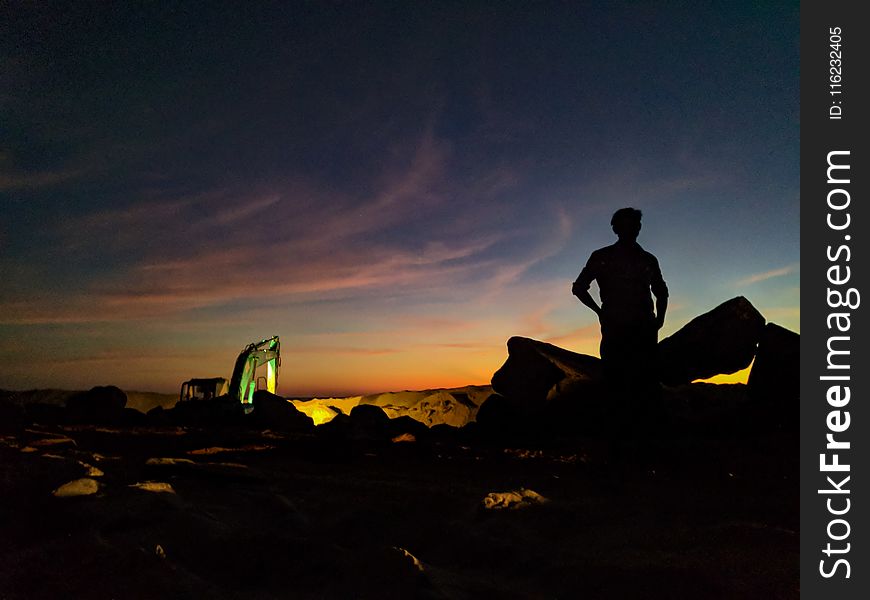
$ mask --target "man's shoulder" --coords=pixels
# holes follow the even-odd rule
[[[658,262],[656,256],[642,247],[637,243],[636,247],[642,257],[646,260],[657,263]]]
[[[596,250],[591,253],[589,262],[614,261],[629,261],[634,262],[638,261],[657,265],[659,260],[650,252],[646,250],[636,243],[629,245],[621,244],[617,242],[608,246],[603,247]]]
[[[618,251],[616,244],[612,244],[593,251],[591,254],[591,257],[596,258],[601,258],[606,257],[612,255]]]

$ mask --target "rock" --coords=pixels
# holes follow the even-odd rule
[[[787,396],[794,400],[799,398],[800,356],[800,335],[774,323],[768,323],[764,328],[750,375],[748,381],[750,392],[753,396],[760,397],[769,392],[779,396]]]
[[[362,439],[375,440],[390,439],[391,435],[390,428],[390,420],[386,413],[379,407],[372,405],[366,405],[360,404],[352,409],[349,416],[349,436],[355,439]]]
[[[292,403],[302,413],[312,418],[313,422],[317,426],[327,423],[334,419],[338,415],[343,413],[337,408],[318,401],[309,401],[293,400]]]
[[[477,406],[470,401],[466,395],[460,394],[454,395],[446,391],[441,390],[427,396],[408,410],[407,415],[429,426],[444,424],[460,427],[472,420],[477,410]]]
[[[21,406],[13,403],[5,398],[0,398],[0,423],[20,425],[26,423],[27,419],[24,408]]]
[[[308,432],[313,430],[314,422],[312,418],[299,411],[293,404],[282,397],[263,390],[259,390],[254,393],[253,402],[254,409],[253,416],[255,420],[261,428],[287,432]]]
[[[148,411],[146,416],[149,424],[152,425],[162,426],[171,424],[171,419],[168,411],[161,406],[157,406]]]
[[[374,405],[379,407],[392,419],[408,416],[430,427],[442,424],[461,427],[475,419],[479,407],[492,392],[491,386],[467,386],[459,388],[437,389],[417,391],[390,392],[362,397],[359,402],[360,405]]]
[[[752,369],[747,383],[750,395],[754,401],[770,408],[772,412],[779,412],[778,422],[796,425],[799,419],[800,377],[800,335],[773,323],[768,323],[764,329]]]
[[[481,507],[485,510],[515,510],[548,503],[549,500],[531,489],[520,488],[519,490],[503,492],[491,492],[482,500]]]
[[[600,359],[586,355],[575,353],[544,342],[522,337],[512,337],[507,341],[508,359],[504,364],[492,377],[492,389],[502,396],[527,402],[538,403],[555,397],[579,382],[598,381],[601,377]]]
[[[144,413],[132,408],[124,408],[119,418],[120,419],[120,423],[127,427],[141,427],[149,425],[151,421]]]
[[[413,437],[417,440],[422,439],[428,436],[429,430],[427,426],[415,419],[409,416],[403,416],[391,419],[389,419],[388,426],[389,435],[393,438],[404,435],[409,435]]]
[[[130,484],[128,487],[134,488],[149,492],[158,493],[164,493],[175,494],[175,491],[171,484],[165,482],[149,481],[139,482],[134,484]]]
[[[515,435],[529,426],[530,409],[527,403],[522,402],[514,398],[494,394],[484,402],[478,413],[476,422],[481,433],[485,436],[494,436],[498,437]]]
[[[658,344],[658,358],[661,381],[667,385],[679,385],[725,373],[732,373],[749,366],[753,358],[765,324],[765,319],[746,298],[740,296],[727,301],[710,311],[695,318],[678,331]]]
[[[747,386],[743,384],[715,384],[699,382],[664,388],[662,398],[664,409],[673,427],[682,432],[698,435],[719,434],[733,435],[735,432],[751,430],[758,424],[758,412],[748,396]]]
[[[63,407],[49,404],[37,403],[29,404],[24,407],[26,417],[25,421],[37,424],[59,424],[64,422],[67,418],[67,412]]]
[[[172,423],[180,425],[242,425],[244,416],[244,408],[240,402],[228,395],[223,395],[212,399],[194,400],[179,402],[170,410],[164,412]]]
[[[537,417],[541,429],[551,433],[570,436],[611,430],[620,423],[636,418],[638,415],[626,414],[626,411],[637,411],[637,405],[628,406],[613,402],[608,396],[603,381],[586,381],[571,379],[558,384],[555,393],[551,395],[551,399]]]
[[[147,459],[145,464],[149,466],[163,466],[167,465],[171,466],[180,465],[192,465],[197,464],[192,459],[171,457],[153,457]]]
[[[88,391],[76,394],[67,399],[66,404],[67,416],[72,422],[87,423],[115,423],[123,420],[127,398],[125,392],[114,386],[97,386]]]
[[[315,433],[326,439],[342,439],[346,438],[350,429],[350,417],[342,413],[338,413],[334,418],[316,427]]]
[[[51,493],[56,497],[71,497],[96,494],[99,490],[99,484],[96,480],[89,478],[81,478],[62,485]]]

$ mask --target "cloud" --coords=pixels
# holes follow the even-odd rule
[[[58,298],[41,294],[31,300],[0,302],[0,322],[25,324],[101,322],[177,318],[191,310],[222,307],[242,300],[249,309],[281,303],[379,297],[402,297],[430,303],[437,296],[455,305],[475,301],[485,303],[521,278],[531,267],[561,252],[570,236],[573,221],[559,205],[545,231],[522,224],[523,230],[504,228],[485,207],[462,196],[462,189],[448,179],[450,147],[435,136],[431,127],[406,148],[398,148],[389,164],[356,194],[290,175],[285,180],[252,184],[246,189],[223,187],[175,196],[169,191],[152,191],[128,205],[68,218],[54,227],[52,245],[80,262],[101,266],[91,274],[86,271]],[[516,183],[516,176],[503,166],[495,168],[472,193],[487,196]]]
[[[276,195],[271,195],[260,199],[249,200],[239,205],[232,206],[218,210],[214,216],[205,220],[206,225],[212,224],[229,225],[243,221],[261,213],[267,209],[276,205],[280,200],[280,196]]]
[[[163,317],[196,308],[222,305],[232,301],[245,300],[255,305],[260,300],[295,297],[312,301],[342,294],[351,296],[368,290],[382,294],[408,293],[425,294],[426,290],[449,289],[480,270],[481,262],[473,258],[492,245],[493,240],[473,240],[464,244],[440,242],[427,244],[416,252],[379,244],[361,245],[339,248],[323,254],[312,252],[303,239],[276,245],[252,243],[225,249],[212,250],[193,256],[143,264],[112,280],[97,282],[62,299],[47,297],[3,303],[1,323],[74,323]]]
[[[556,207],[556,222],[551,234],[549,230],[546,234],[535,236],[538,241],[535,247],[521,254],[519,258],[499,265],[493,275],[489,278],[487,299],[503,292],[506,287],[520,279],[530,268],[543,261],[559,254],[565,247],[570,238],[572,229],[572,219],[562,207]]]
[[[798,264],[792,264],[780,268],[774,269],[759,273],[754,274],[737,281],[737,285],[742,287],[774,278],[785,276],[793,273],[797,270]]]

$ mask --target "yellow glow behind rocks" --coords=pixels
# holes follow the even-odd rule
[[[747,383],[752,366],[752,362],[748,367],[734,373],[728,374],[721,374],[705,379],[694,380],[692,383],[703,383],[726,384],[732,384],[739,383],[743,384]]]
[[[340,412],[344,414],[349,414],[352,409],[360,403],[362,396],[352,396],[345,398],[316,398],[309,400],[291,400],[291,403],[301,412],[312,418],[315,426],[330,422]]]

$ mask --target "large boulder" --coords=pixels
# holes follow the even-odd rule
[[[170,422],[179,425],[197,426],[212,425],[243,425],[244,408],[238,400],[228,395],[224,395],[215,398],[196,400],[178,401],[171,410],[165,411],[166,416]]]
[[[508,357],[505,363],[492,377],[492,387],[495,392],[504,397],[522,401],[536,403],[549,400],[583,388],[585,384],[599,381],[601,377],[601,368],[600,359],[591,356],[575,353],[544,342],[522,337],[511,337],[507,343]]]
[[[774,323],[768,323],[763,331],[754,362],[747,384],[750,396],[758,403],[769,408],[773,413],[778,413],[777,422],[794,425],[799,419],[800,376],[800,335]]]
[[[297,432],[306,432],[312,430],[314,426],[314,420],[300,411],[290,402],[284,398],[264,390],[257,390],[253,396],[253,416],[258,425],[262,428],[280,431]]]
[[[113,423],[123,420],[127,397],[123,391],[114,386],[97,386],[88,391],[79,393],[69,397],[66,402],[67,417],[73,422],[86,423]]]
[[[694,380],[707,378],[719,374],[733,373],[747,367],[752,361],[765,324],[765,319],[746,298],[740,296],[727,301],[710,311],[695,318],[671,336],[661,341],[658,346],[659,371],[662,382],[668,385],[687,384]]]
[[[364,440],[384,440],[389,439],[390,427],[390,418],[381,408],[374,405],[364,404],[360,404],[352,409],[349,416],[349,435],[351,438]]]
[[[351,410],[349,415],[339,414],[330,421],[317,427],[316,433],[328,439],[361,442],[387,442],[391,439],[392,421],[388,415],[378,406],[369,404],[361,404],[356,406]]]
[[[483,403],[478,413],[476,423],[483,434],[490,436],[494,435],[512,437],[528,428],[530,420],[530,412],[528,406],[513,398],[494,394]]]

